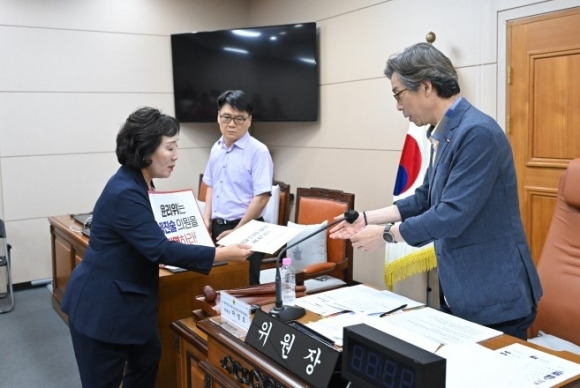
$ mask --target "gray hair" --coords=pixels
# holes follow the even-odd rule
[[[450,60],[442,53],[431,44],[422,42],[406,48],[400,53],[392,55],[387,62],[384,73],[390,80],[394,72],[398,74],[403,84],[410,90],[417,91],[421,83],[426,80],[429,80],[436,90],[438,95],[444,98],[448,98],[457,94],[460,92],[457,73]]]

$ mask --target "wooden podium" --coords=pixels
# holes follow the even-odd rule
[[[170,328],[171,323],[183,318],[190,317],[194,308],[195,297],[202,294],[204,285],[210,285],[216,289],[225,289],[249,286],[249,275],[248,262],[241,262],[213,267],[209,275],[192,272],[183,272],[174,274],[164,269],[160,269],[158,322],[162,347],[162,351],[156,387],[167,388],[177,387],[177,369],[175,351],[175,337]],[[67,315],[62,312],[60,306],[70,274],[74,268],[82,259],[88,246],[89,239],[80,233],[80,225],[67,215],[49,217],[52,251],[53,281],[53,291],[52,304],[57,313],[67,322]]]

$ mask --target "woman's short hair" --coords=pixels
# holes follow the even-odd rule
[[[230,105],[234,109],[241,112],[246,112],[251,116],[253,112],[253,105],[249,98],[245,92],[241,90],[227,90],[220,95],[217,99],[217,103],[218,111],[226,104]]]
[[[444,98],[448,98],[457,94],[460,92],[457,73],[451,61],[447,57],[431,44],[423,42],[406,48],[401,53],[395,54],[388,59],[384,73],[390,80],[394,72],[398,74],[403,84],[410,90],[417,91],[421,83],[426,80],[429,80],[436,90],[438,95]]]
[[[118,133],[116,141],[116,153],[119,164],[139,170],[149,166],[152,162],[150,157],[160,145],[163,136],[172,137],[179,133],[180,128],[177,120],[170,116],[163,114],[157,109],[149,107],[142,107],[135,111],[128,117]]]

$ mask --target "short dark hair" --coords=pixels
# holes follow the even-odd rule
[[[431,44],[423,42],[406,48],[401,53],[395,54],[388,59],[384,73],[389,80],[395,72],[399,75],[403,84],[410,90],[417,91],[422,81],[429,80],[436,90],[438,95],[444,98],[448,98],[457,94],[460,92],[457,73],[450,60],[441,52]]]
[[[226,104],[230,105],[233,108],[238,111],[246,112],[251,116],[253,112],[253,105],[249,98],[245,92],[241,90],[227,90],[220,95],[217,99],[217,103],[218,111]]]
[[[179,133],[180,129],[178,121],[173,117],[163,114],[157,109],[149,107],[142,107],[135,111],[128,117],[118,133],[116,141],[116,153],[119,164],[139,170],[148,166],[152,163],[150,157],[160,145],[163,136],[171,137]]]

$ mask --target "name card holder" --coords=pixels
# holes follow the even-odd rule
[[[243,335],[248,331],[251,323],[251,306],[240,299],[234,297],[225,291],[221,291],[220,295],[221,313],[222,324],[225,320],[226,321],[241,329]],[[239,339],[242,335],[236,334]]]
[[[244,341],[263,354],[314,386],[328,386],[338,360],[340,352],[332,346],[298,330],[291,326],[269,315],[259,309],[254,315],[250,328]]]

